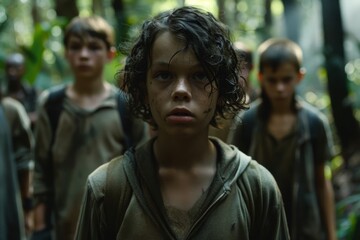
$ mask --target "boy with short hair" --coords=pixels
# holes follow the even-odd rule
[[[73,239],[87,175],[102,164],[123,153],[129,147],[127,139],[131,138],[133,146],[139,144],[147,138],[148,133],[145,123],[141,120],[130,118],[126,125],[123,116],[124,112],[119,112],[118,108],[125,107],[125,102],[118,102],[119,95],[117,89],[105,81],[103,77],[104,66],[114,57],[114,35],[112,27],[101,17],[93,16],[89,17],[77,17],[72,20],[67,27],[64,34],[65,55],[74,76],[74,80],[71,84],[44,92],[40,98],[39,116],[36,130],[35,165],[35,195],[37,204],[35,211],[36,226],[38,237],[51,226],[48,216],[53,214],[56,239],[67,240]],[[59,107],[61,110],[56,118],[54,113]]]
[[[335,227],[335,214],[333,192],[331,181],[325,177],[325,167],[327,163],[333,156],[332,148],[333,148],[329,124],[324,114],[298,98],[295,91],[297,86],[305,75],[302,66],[302,50],[297,44],[287,39],[278,39],[274,38],[266,41],[259,46],[259,71],[258,76],[261,87],[261,98],[250,106],[250,110],[243,113],[234,124],[230,130],[229,141],[240,149],[254,158],[268,169],[274,176],[280,188],[283,197],[291,238],[295,240],[300,239],[336,239]]]
[[[141,147],[125,154],[100,167],[89,176],[81,214],[78,225],[76,239],[222,239],[267,240],[289,239],[281,196],[274,180],[268,171],[232,146],[225,144],[220,139],[208,137],[209,125],[217,125],[216,116],[230,114],[245,108],[245,87],[238,84],[240,66],[227,30],[212,14],[193,7],[183,7],[161,13],[143,24],[141,32],[128,55],[124,71],[124,85],[130,96],[130,105],[133,112],[156,128],[156,136]]]

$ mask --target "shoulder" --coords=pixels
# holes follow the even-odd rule
[[[260,107],[262,103],[261,99],[258,99],[254,101],[249,104],[249,108],[246,110],[239,112],[237,116],[243,118],[243,117],[247,117],[251,115],[253,115],[257,112],[259,107]]]
[[[244,172],[242,176],[238,180],[238,184],[247,191],[254,201],[259,201],[257,200],[268,202],[273,202],[278,203],[279,199],[282,199],[279,191],[278,186],[272,174],[264,167],[254,160],[251,161],[247,168]]]
[[[10,97],[4,97],[1,101],[4,108],[5,109],[13,110],[15,111],[20,108],[21,108],[21,104],[22,105],[19,101],[14,99]]]
[[[256,161],[252,159],[245,173],[251,182],[252,181],[258,182],[262,185],[268,187],[268,186],[272,187],[277,184],[274,178],[270,172],[263,166]]]
[[[115,168],[117,169],[122,166],[123,162],[123,156],[119,156],[119,157],[112,159],[111,161],[104,164],[100,166],[89,175],[88,180],[88,187],[91,188],[94,194],[96,199],[100,199],[104,197],[105,196],[107,180],[110,167],[111,168]],[[118,174],[123,174],[123,172],[119,170]]]
[[[328,125],[328,120],[325,114],[318,109],[312,105],[302,100],[300,101],[299,102],[301,111],[300,112],[305,115],[305,116],[309,122],[310,125],[316,125],[314,126],[324,125]]]
[[[61,92],[65,91],[66,85],[60,84],[62,85],[57,85],[44,90],[44,92],[43,90],[39,96],[38,101],[38,102],[40,106],[44,106],[48,101],[50,96],[52,96],[57,93],[63,93]]]
[[[24,107],[19,101],[9,97],[6,97],[1,100],[2,105],[4,109],[5,114],[10,121],[11,122],[16,120],[14,119],[20,119],[18,118],[24,119],[24,120],[28,118],[26,111]]]
[[[261,105],[261,100],[259,99],[258,99],[250,104],[248,109],[240,112],[235,116],[237,124],[251,124],[256,120],[256,116],[259,108]]]

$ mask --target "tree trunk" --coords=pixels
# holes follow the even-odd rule
[[[285,26],[286,30],[286,35],[287,37],[295,42],[298,42],[299,38],[299,34],[301,23],[300,25],[300,20],[299,1],[297,0],[282,0],[284,7]]]
[[[112,0],[112,7],[113,7],[116,24],[115,30],[116,36],[116,43],[118,47],[122,41],[126,39],[127,34],[128,30],[128,26],[126,23],[125,11],[124,4],[122,0]]]
[[[217,0],[218,10],[218,18],[222,23],[226,24],[227,20],[226,22],[225,11],[225,0]]]
[[[93,0],[92,3],[92,10],[94,14],[100,16],[105,17],[105,12],[104,1],[100,0]]]
[[[76,3],[78,1],[72,0],[55,0],[55,10],[56,12],[58,17],[64,17],[68,20],[70,20],[74,17],[78,16],[79,12]]]
[[[324,36],[324,45],[325,65],[327,70],[328,82],[328,89],[331,101],[332,111],[335,125],[342,149],[343,154],[345,161],[356,151],[358,151],[360,134],[359,125],[354,115],[352,106],[349,101],[348,96],[347,76],[344,69],[345,63],[345,58],[343,42],[344,41],[342,20],[341,16],[339,0],[322,0],[322,12]]]

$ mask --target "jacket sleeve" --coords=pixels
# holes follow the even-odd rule
[[[89,176],[87,181],[83,199],[78,220],[76,233],[74,238],[77,240],[99,240],[106,239],[106,219],[103,207],[104,203],[104,192],[106,181],[106,174],[107,164],[104,164],[97,169],[91,174]]]
[[[105,239],[103,235],[104,224],[102,210],[102,201],[97,200],[94,193],[93,189],[90,183],[88,181],[82,204],[78,221],[77,226],[75,237],[76,240],[92,240],[92,239],[96,240]]]
[[[12,118],[10,123],[11,127],[11,131],[14,154],[17,168],[18,172],[19,171],[32,169],[33,163],[33,148],[34,142],[33,137],[30,126],[30,121],[24,108],[19,102],[14,102],[13,106],[14,108],[14,114],[11,114]]]
[[[248,176],[248,180],[245,185],[246,191],[251,192],[248,195],[247,203],[250,208],[250,212],[252,220],[252,225],[250,231],[250,239],[282,240],[286,240],[290,239],[288,228],[282,197],[275,180],[268,170],[254,161],[253,160],[247,171]]]
[[[333,137],[327,118],[322,114],[318,114],[319,119],[318,119],[316,123],[315,121],[310,124],[314,124],[312,131],[317,133],[314,137],[313,141],[314,141],[313,149],[314,155],[314,160],[316,164],[327,164],[334,156],[334,148]]]

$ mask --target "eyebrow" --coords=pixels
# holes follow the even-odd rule
[[[156,61],[152,61],[151,66],[151,67],[154,66],[162,67],[162,66],[166,67],[164,66],[168,67],[172,66],[171,62],[160,60]],[[199,61],[194,64],[189,66],[192,68],[203,68],[203,67]]]

